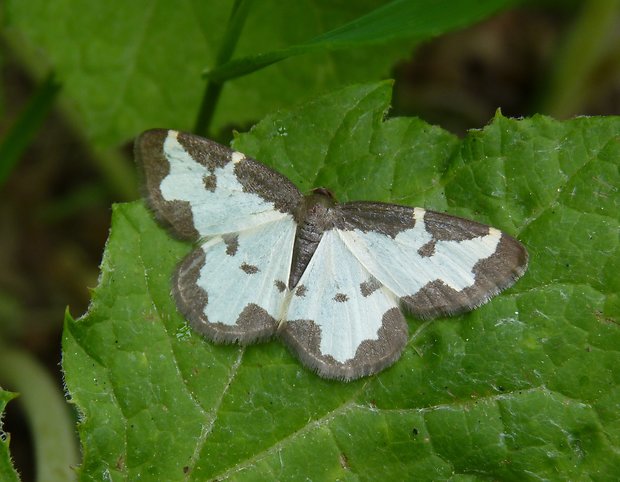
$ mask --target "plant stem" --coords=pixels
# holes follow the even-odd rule
[[[229,61],[237,44],[242,29],[252,0],[236,0],[231,11],[231,14],[216,58],[214,67],[217,67]],[[223,83],[219,82],[208,81],[205,90],[195,125],[194,132],[200,135],[209,135],[211,124],[215,109],[221,93]]]
[[[587,94],[587,80],[600,60],[609,39],[613,34],[617,24],[620,2],[616,0],[590,0],[584,4],[583,9],[571,30],[567,33],[564,44],[560,50],[555,62],[555,68],[551,75],[546,98],[542,103],[542,112],[549,114],[557,118],[565,118],[578,114]]]

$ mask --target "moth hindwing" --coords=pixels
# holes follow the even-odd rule
[[[527,269],[527,252],[517,240],[494,228],[468,220],[418,208],[375,202],[337,203],[329,191],[320,187],[304,197],[287,178],[240,153],[203,138],[173,130],[148,130],[136,140],[136,159],[143,173],[148,202],[160,222],[179,238],[195,241],[198,245],[176,268],[172,290],[178,307],[193,328],[215,342],[246,344],[278,335],[304,364],[323,377],[350,380],[378,372],[397,360],[409,339],[403,309],[422,319],[460,313],[473,309],[515,282]]]

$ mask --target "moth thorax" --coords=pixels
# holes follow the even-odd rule
[[[297,214],[298,226],[296,232],[289,283],[291,289],[296,286],[316,250],[324,232],[333,227],[336,214],[336,202],[331,192],[323,188],[313,189],[311,194],[305,196]]]

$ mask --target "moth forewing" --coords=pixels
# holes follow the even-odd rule
[[[136,159],[143,172],[150,206],[158,214],[158,218],[171,227],[174,234],[183,238],[192,240],[241,231],[264,223],[278,220],[293,214],[302,197],[298,190],[287,178],[240,153],[198,136],[167,130],[155,129],[143,133],[136,141]]]
[[[527,266],[527,253],[521,244],[513,238],[494,228],[469,220],[422,209],[397,206],[392,223],[383,223],[380,230],[369,229],[359,223],[359,215],[356,209],[356,222],[349,220],[343,223],[342,237],[358,261],[368,269],[374,277],[400,298],[404,306],[414,315],[421,318],[429,318],[466,312],[478,306],[500,291],[512,285],[517,278],[523,274]],[[367,203],[362,203],[366,219],[374,217],[371,213],[388,211],[390,205]]]

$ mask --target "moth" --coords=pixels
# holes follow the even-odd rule
[[[408,327],[402,310],[423,319],[462,313],[474,309],[514,283],[526,270],[529,255],[517,240],[495,228],[461,218],[419,208],[376,202],[337,203],[330,191],[321,187],[304,196],[289,179],[255,160],[205,138],[172,130],[154,129],[145,132],[136,139],[135,156],[144,178],[147,201],[158,220],[179,238],[196,242],[196,247],[177,266],[171,288],[177,307],[193,328],[214,342],[247,344],[278,336],[307,367],[328,379],[352,380],[378,372],[396,362],[408,341]]]

